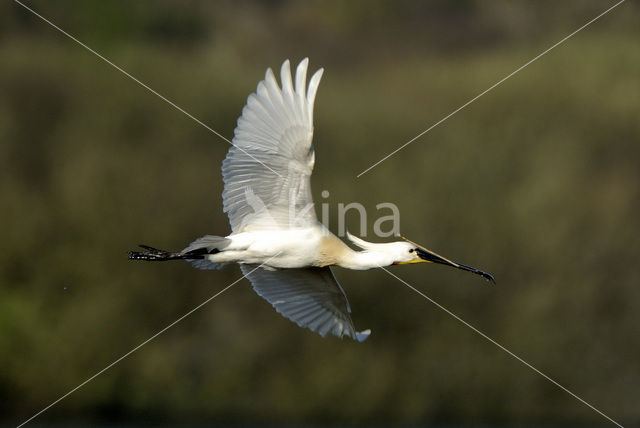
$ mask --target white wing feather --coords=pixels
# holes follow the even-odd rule
[[[253,230],[275,228],[306,227],[317,223],[311,194],[310,179],[314,164],[314,157],[312,145],[313,129],[313,105],[323,70],[318,70],[310,79],[308,91],[305,87],[308,59],[304,59],[297,67],[294,86],[288,59],[282,64],[280,88],[271,69],[267,70],[264,80],[258,84],[256,92],[249,96],[234,133],[233,145],[222,165],[224,186],[223,197],[223,209],[228,215],[232,230],[236,233],[249,229]],[[259,199],[266,209],[257,214],[253,207],[258,204],[247,202],[247,195]]]
[[[262,268],[255,269],[252,265],[240,265],[244,274],[251,282],[256,293],[269,302],[281,314],[301,327],[306,327],[324,337],[330,333],[339,337],[346,336],[359,341],[364,341],[369,335],[371,331],[356,332],[350,316],[350,308],[345,294],[329,267],[320,268],[316,267],[297,269],[269,270]]]

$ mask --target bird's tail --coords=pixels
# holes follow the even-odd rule
[[[222,265],[210,261],[207,256],[212,254],[216,254],[222,251],[228,246],[231,241],[226,238],[210,235],[206,235],[193,242],[183,250],[179,252],[171,252],[144,245],[138,245],[146,251],[129,251],[129,260],[156,261],[179,260],[185,260],[191,263],[194,267],[202,269],[219,269]]]

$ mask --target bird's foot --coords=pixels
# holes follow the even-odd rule
[[[169,252],[145,245],[138,245],[147,251],[130,251],[128,259],[132,260],[155,261],[175,260],[174,259],[181,258],[179,254]]]

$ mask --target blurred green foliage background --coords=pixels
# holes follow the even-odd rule
[[[310,56],[311,69],[326,67],[315,106],[317,168],[313,183],[316,200],[330,204],[334,232],[337,203],[361,202],[369,209],[370,234],[378,202],[393,202],[400,207],[403,234],[443,254],[494,273],[498,284],[490,287],[477,277],[435,266],[396,267],[392,271],[622,424],[640,423],[640,167],[640,8],[628,1],[359,179],[355,175],[613,4],[608,2],[446,1],[296,2],[32,1],[25,3],[230,139],[243,104],[268,67]],[[148,264],[128,262],[125,252],[140,243],[178,250],[200,235],[230,232],[221,208],[220,166],[229,145],[11,1],[0,4],[0,225],[0,411],[6,423],[19,423],[241,276],[236,266],[219,272],[193,270],[187,263]],[[335,271],[351,301],[355,326],[374,330],[366,344],[316,336],[281,317],[243,281],[42,415],[38,422],[381,424],[604,424],[608,421],[383,272]],[[351,230],[358,230],[357,218],[349,218]]]

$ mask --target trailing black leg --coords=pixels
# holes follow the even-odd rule
[[[191,250],[174,253],[141,244],[140,247],[147,251],[129,251],[129,260],[157,261],[178,260],[194,260],[203,259],[206,255],[219,253],[221,251],[216,248],[198,248]]]
[[[185,257],[179,253],[172,253],[167,251],[144,245],[138,245],[147,251],[129,251],[129,259],[132,260],[155,261],[163,261],[170,260],[185,259]]]
[[[231,242],[229,239],[216,236],[208,235],[198,239],[190,244],[187,248],[179,252],[171,252],[144,245],[139,246],[146,251],[129,251],[129,260],[157,261],[178,260],[185,260],[191,263],[195,267],[201,269],[218,269],[223,266],[219,263],[213,262],[207,256],[222,252]]]

